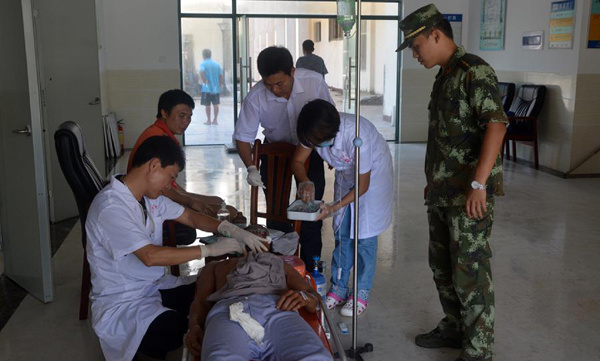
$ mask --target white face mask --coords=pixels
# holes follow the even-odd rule
[[[334,142],[334,139],[330,139],[332,140],[325,141],[317,145],[316,146],[316,147],[323,148],[329,147],[333,146]]]

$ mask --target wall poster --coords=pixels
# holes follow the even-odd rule
[[[575,14],[574,7],[575,0],[566,0],[564,1],[553,1],[551,4],[549,41],[548,48],[571,49],[573,46],[573,38]]]
[[[443,14],[444,18],[446,18],[449,22],[451,26],[453,33],[454,40],[457,45],[462,45],[462,29],[463,15],[461,14]]]
[[[481,0],[481,16],[480,39],[480,50],[504,50],[504,42],[505,22],[506,14],[505,10],[506,6],[506,0]]]
[[[589,28],[588,43],[588,48],[600,48],[600,0],[592,0],[591,12]]]

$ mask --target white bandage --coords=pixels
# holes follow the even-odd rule
[[[244,313],[243,306],[242,302],[237,302],[229,305],[230,313],[230,319],[233,321],[238,322],[243,329],[248,335],[251,339],[255,341],[258,345],[261,345],[264,337],[264,330],[263,326],[254,319],[248,314]]]

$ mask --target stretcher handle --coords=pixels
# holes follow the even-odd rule
[[[331,323],[330,319],[329,311],[321,298],[318,299],[319,308],[328,327],[329,327],[330,333],[332,335],[334,347],[339,357],[337,360],[343,361],[347,361],[344,349],[342,345],[336,330]]]

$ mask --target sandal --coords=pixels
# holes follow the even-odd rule
[[[335,307],[343,302],[343,299],[342,299],[334,293],[330,292],[328,292],[326,296],[325,303],[326,306],[328,310],[335,308]]]
[[[340,312],[342,316],[351,317],[352,317],[353,313],[353,296],[351,295],[347,300],[342,309]],[[357,316],[361,316],[362,313],[366,310],[368,302],[360,298],[358,298],[357,311]]]

